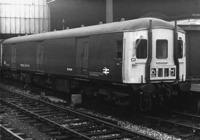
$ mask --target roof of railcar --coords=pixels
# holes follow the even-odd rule
[[[139,19],[130,20],[124,21],[116,22],[105,24],[96,25],[84,27],[77,28],[64,30],[58,31],[49,32],[37,34],[30,35],[17,37],[11,38],[4,41],[3,44],[11,43],[15,43],[33,41],[37,41],[44,40],[61,38],[72,37],[88,36],[90,35],[101,34],[118,32],[131,31],[141,30],[148,29],[149,27],[149,21],[152,20],[152,29],[159,28],[174,29],[174,25],[170,23],[159,19],[153,18],[141,18]],[[179,27],[178,30],[184,32]]]

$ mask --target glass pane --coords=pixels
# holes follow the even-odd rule
[[[145,39],[140,39],[136,40],[136,57],[139,59],[143,59],[147,58],[147,40]]]
[[[178,40],[178,44],[177,42],[178,46],[177,44],[178,50],[177,48],[178,54],[178,58],[182,58],[183,56],[183,41],[182,40]]]
[[[87,57],[86,58],[88,57],[88,53],[89,43],[88,42],[84,42],[83,53],[83,57]]]
[[[156,58],[161,59],[166,59],[168,56],[168,41],[166,40],[157,40],[156,43]]]
[[[117,58],[122,59],[122,55],[123,45],[123,41],[121,40],[116,42],[117,44]]]

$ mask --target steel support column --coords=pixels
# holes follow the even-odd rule
[[[112,22],[113,22],[113,0],[106,0],[106,21],[107,23]]]

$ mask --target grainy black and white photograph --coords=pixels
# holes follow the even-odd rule
[[[200,140],[200,0],[0,0],[0,140]]]

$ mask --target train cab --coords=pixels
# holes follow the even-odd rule
[[[163,83],[168,82],[185,81],[186,73],[186,66],[185,47],[186,49],[185,42],[185,32],[179,28],[169,28],[169,26],[155,26],[155,21],[149,20],[149,29],[144,29],[138,30],[134,32],[124,32],[124,39],[126,46],[124,47],[124,51],[123,82],[126,83]]]

